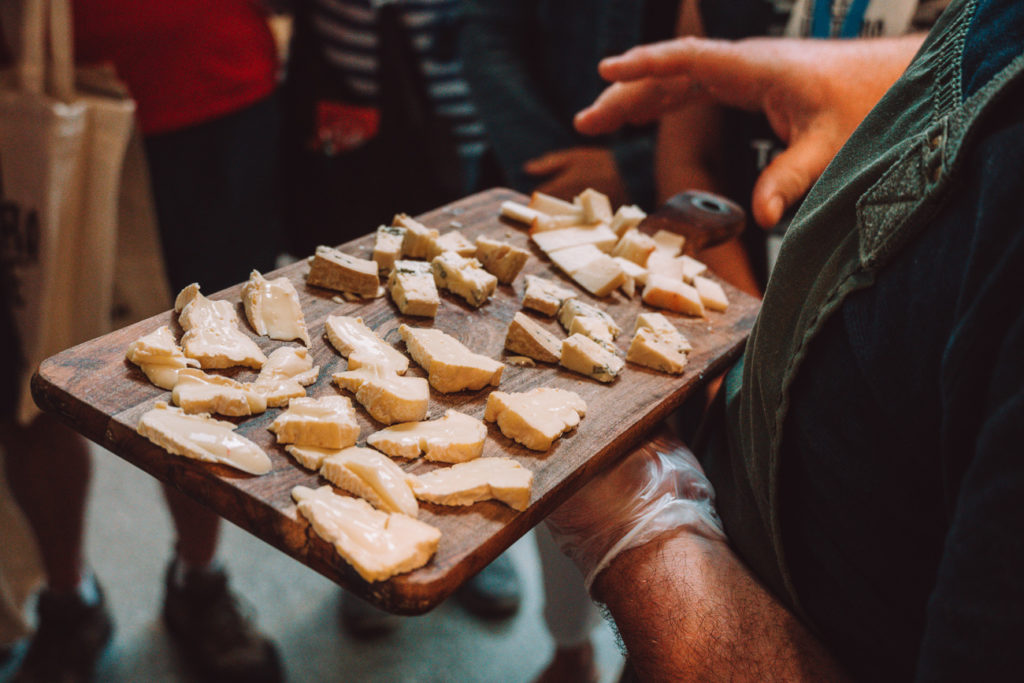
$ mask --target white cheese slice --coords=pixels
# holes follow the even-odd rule
[[[494,293],[498,281],[496,277],[482,268],[480,263],[474,258],[467,258],[453,252],[443,252],[430,262],[437,286],[448,290],[461,297],[474,307],[479,307]]]
[[[445,234],[431,240],[426,259],[431,260],[443,252],[447,251],[451,251],[465,257],[472,257],[476,251],[476,246],[458,230],[453,230]]]
[[[430,264],[422,261],[398,260],[389,277],[387,286],[392,299],[402,314],[409,315],[434,317],[440,304],[440,300]]]
[[[377,262],[356,257],[327,246],[318,246],[306,278],[307,284],[343,292],[347,292],[364,297],[376,297],[380,285]]]
[[[565,300],[576,296],[576,292],[561,286],[547,279],[533,275],[525,275],[526,287],[524,291],[523,306],[549,316],[555,315],[562,304]]]
[[[186,357],[182,350],[177,344],[169,327],[165,325],[154,331],[130,343],[126,352],[126,358],[139,367],[153,384],[163,389],[172,390],[177,381],[178,371],[188,367],[199,367],[199,361]]]
[[[323,448],[311,446],[301,446],[293,444],[289,444],[284,447],[287,452],[294,457],[297,462],[304,467],[311,470],[318,471],[325,459],[340,452],[345,449],[339,449]]]
[[[473,352],[456,339],[440,330],[429,328],[415,328],[402,324],[399,331],[413,359],[428,372],[429,383],[434,389],[443,393],[449,393],[468,389],[477,390],[489,385],[498,386],[504,366],[501,362]]]
[[[525,250],[507,243],[481,236],[477,238],[475,256],[485,269],[495,276],[500,283],[507,284],[511,283],[527,263],[530,253]]]
[[[521,223],[529,225],[536,219],[545,217],[544,213],[521,204],[509,200],[502,203],[500,207],[500,215],[505,218]]]
[[[658,229],[654,234],[652,238],[656,245],[658,250],[666,252],[669,257],[677,257],[681,252],[685,243],[685,238],[683,235],[662,229]]]
[[[707,266],[698,260],[686,255],[684,255],[678,258],[682,265],[682,279],[688,283],[693,285],[695,277],[703,276],[707,271]]]
[[[441,535],[438,529],[406,515],[379,511],[363,500],[335,494],[328,485],[315,490],[299,486],[291,490],[299,513],[309,520],[317,534],[333,545],[339,555],[355,569],[364,580],[372,582],[385,580],[395,575],[425,566],[436,551]]]
[[[267,400],[263,395],[252,389],[252,385],[240,383],[228,377],[209,375],[198,369],[183,369],[178,374],[178,380],[172,391],[172,402],[186,413],[215,413],[228,416],[246,416],[266,412]]]
[[[351,401],[347,396],[326,396],[318,398],[303,397],[292,399],[289,403],[288,409],[277,417],[268,428],[277,435],[277,442],[283,444],[292,443],[305,446],[314,446],[324,448],[343,448],[353,445],[358,438],[360,430]]]
[[[253,270],[248,281],[242,286],[241,296],[246,316],[256,333],[277,340],[288,341],[299,339],[308,347],[311,343],[297,291],[289,279],[284,277],[267,280],[258,270]]]
[[[512,459],[500,457],[487,457],[474,460],[435,470],[410,479],[416,498],[437,504],[455,506],[466,506],[480,501],[496,499],[517,510],[525,510],[529,505],[533,476],[531,471]]]
[[[325,330],[330,342],[338,352],[347,358],[349,370],[367,366],[376,366],[401,375],[409,368],[409,358],[379,338],[359,317],[339,316],[329,316],[325,323]]]
[[[580,420],[586,413],[587,405],[579,395],[574,392],[560,389],[542,387],[519,393],[491,392],[488,397],[485,410],[485,420],[497,423],[503,434],[530,449],[540,451],[549,451],[554,440],[579,424]]]
[[[685,282],[650,272],[642,297],[643,302],[653,306],[695,316],[704,316],[704,306],[696,289]]]
[[[578,317],[589,318],[595,318],[605,323],[614,340],[623,330],[608,313],[592,305],[578,299],[569,299],[563,303],[558,313],[559,322],[567,332],[571,330],[573,320]]]
[[[560,363],[563,367],[605,383],[614,381],[624,366],[624,360],[594,340],[581,334],[574,334],[563,341]]]
[[[548,254],[567,248],[590,244],[605,252],[611,251],[618,239],[606,224],[598,224],[591,226],[579,226],[532,233],[531,238],[535,244]]]
[[[544,362],[557,363],[561,352],[561,341],[551,333],[536,322],[521,312],[517,312],[508,327],[505,340],[505,348],[516,353]]]
[[[529,208],[552,216],[572,216],[578,223],[582,221],[583,215],[582,208],[575,204],[542,192],[534,191],[531,196],[529,204]]]
[[[478,458],[482,453],[487,431],[485,424],[480,420],[449,408],[442,418],[433,421],[411,422],[394,425],[370,435],[367,439],[367,444],[392,457],[417,458],[422,454],[426,460],[450,463],[458,463]]]
[[[582,208],[584,223],[595,223],[599,222],[610,223],[613,217],[610,201],[607,196],[589,187],[577,196]]]
[[[572,247],[549,253],[548,256],[553,263],[570,277],[575,273],[584,268],[592,262],[606,255],[593,244],[585,244],[576,247]]]
[[[636,205],[621,205],[615,213],[610,223],[610,228],[620,237],[628,230],[637,226],[648,215]]]
[[[430,255],[431,246],[439,235],[438,231],[427,227],[404,213],[394,216],[393,225],[404,228],[406,232],[403,240],[402,253],[407,258],[426,258]]]
[[[699,275],[694,277],[694,285],[705,308],[716,311],[723,312],[727,309],[729,303],[725,292],[720,284],[708,278]]]
[[[641,266],[645,266],[651,253],[656,250],[656,245],[651,237],[634,229],[628,229],[620,238],[612,252],[612,256],[621,257]]]
[[[683,281],[686,264],[681,258],[672,256],[666,251],[657,250],[648,257],[646,265],[648,274],[657,274],[673,280]]]
[[[170,453],[202,461],[224,464],[248,473],[258,475],[265,474],[271,470],[271,461],[265,452],[253,442],[234,431],[234,423],[214,419],[205,415],[189,415],[177,408],[169,407],[161,402],[143,415],[137,427],[137,432]]]
[[[409,478],[398,465],[379,452],[372,449],[352,446],[326,458],[321,465],[320,472],[326,479],[345,491],[364,499],[379,510],[391,513],[400,513],[415,518],[418,514],[418,505],[409,483]]]
[[[264,396],[268,407],[278,407],[286,405],[290,399],[305,396],[305,387],[315,382],[319,374],[319,366],[314,367],[312,358],[307,349],[299,347],[280,347],[270,354],[257,379],[250,385],[251,389]]]
[[[429,402],[429,385],[425,378],[401,376],[377,366],[364,366],[358,369],[334,374],[333,379],[340,387],[353,393],[356,399],[376,421],[386,424],[421,420],[426,416]]]
[[[606,296],[626,282],[627,276],[615,259],[606,254],[601,254],[601,256],[591,261],[571,275],[572,279],[593,295],[601,297]]]
[[[387,273],[392,269],[396,260],[402,257],[402,246],[405,235],[405,229],[400,227],[380,225],[377,230],[372,258],[378,265],[379,271]]]
[[[175,310],[179,312],[179,323],[184,331],[181,343],[185,355],[198,361],[203,369],[221,369],[240,365],[258,369],[266,361],[266,357],[253,340],[239,329],[239,321],[234,305],[227,301],[209,299],[200,293],[198,284],[193,283],[181,291],[176,299]]]

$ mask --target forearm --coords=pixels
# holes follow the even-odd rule
[[[725,543],[680,530],[618,556],[595,580],[593,591],[596,598],[607,605],[641,681],[719,680],[742,681],[791,680],[843,680],[847,676],[795,616],[786,611],[756,580]]]

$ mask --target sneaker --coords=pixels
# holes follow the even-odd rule
[[[511,559],[506,553],[500,556],[457,590],[457,597],[467,610],[481,618],[494,619],[510,617],[517,612],[520,604],[522,591],[519,576]]]
[[[340,617],[342,627],[349,636],[362,639],[378,638],[394,632],[401,624],[403,617],[386,612],[377,608],[365,601],[346,591],[341,591]]]
[[[204,680],[222,683],[276,683],[283,680],[283,673],[276,649],[272,642],[256,630],[250,618],[243,614],[237,599],[229,590],[227,575],[221,568],[214,568],[186,572],[180,586],[176,580],[176,561],[171,561],[166,576],[163,616],[169,632],[185,660]]]
[[[39,683],[48,682],[71,683],[92,681],[97,663],[110,641],[113,630],[113,621],[106,607],[102,591],[97,582],[95,586],[98,598],[95,604],[87,604],[78,593],[59,595],[46,590],[39,595],[37,606],[38,619],[37,628],[20,668],[12,680],[16,683]]]

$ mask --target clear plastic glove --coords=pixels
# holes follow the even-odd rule
[[[654,434],[632,453],[612,468],[599,475],[548,517],[547,523],[555,540],[583,573],[588,591],[599,573],[624,551],[648,543],[661,534],[683,528],[710,539],[725,540],[725,534],[714,506],[714,492],[695,456],[677,439],[665,429]]]

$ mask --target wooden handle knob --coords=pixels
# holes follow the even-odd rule
[[[740,234],[745,226],[745,214],[741,207],[729,200],[716,194],[700,191],[687,191],[673,196],[641,223],[640,228],[650,234],[662,229],[681,234],[686,237],[685,252],[693,254],[705,248],[720,244]]]

